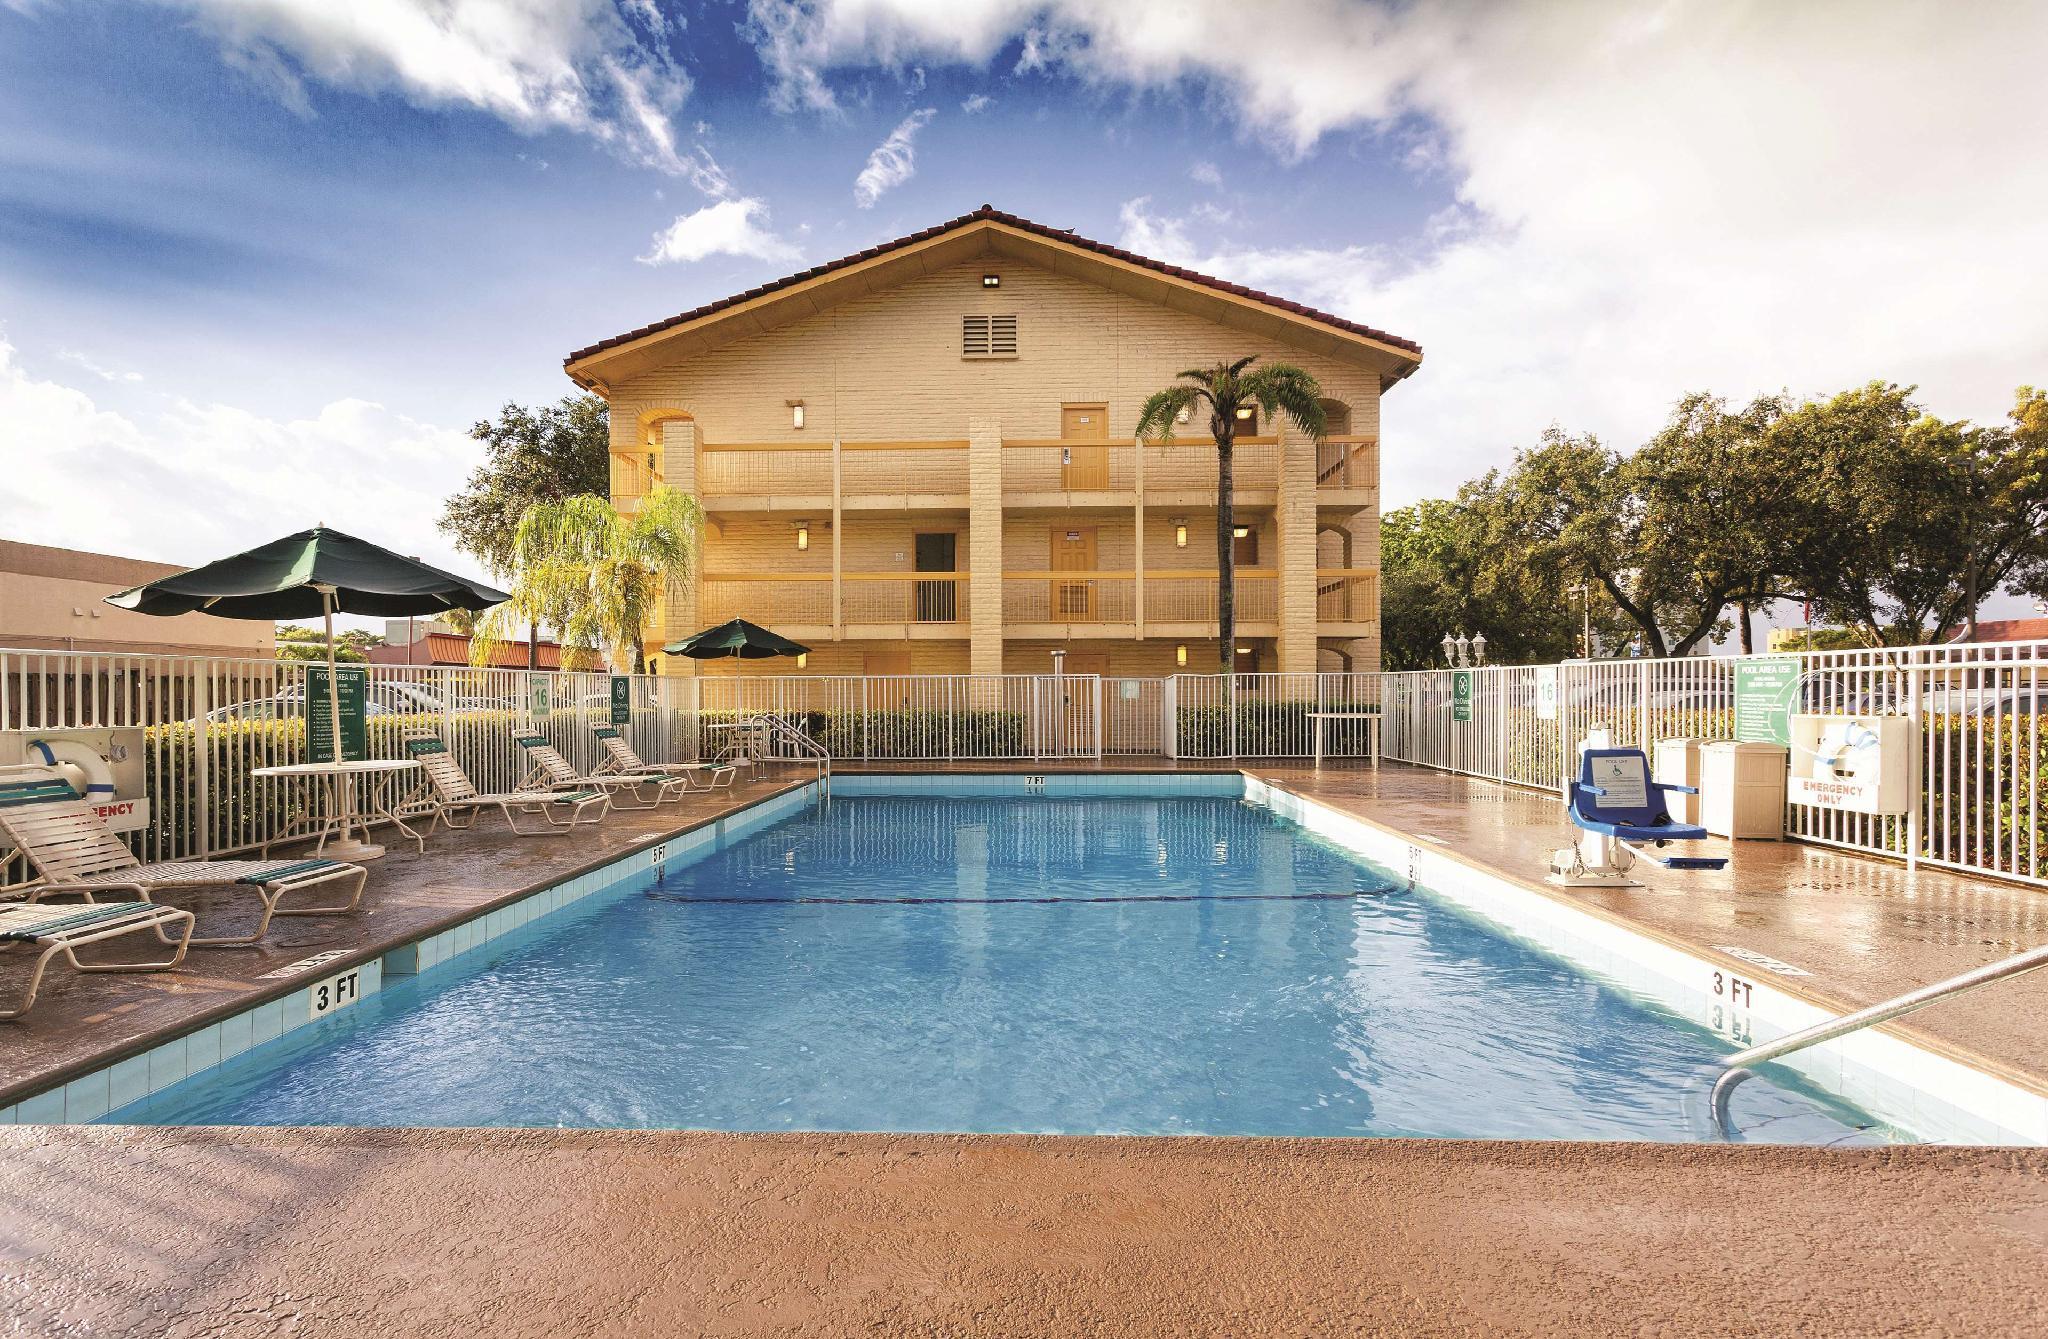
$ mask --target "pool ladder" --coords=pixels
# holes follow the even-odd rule
[[[763,712],[749,718],[766,747],[762,752],[771,760],[806,762],[814,764],[817,770],[819,800],[829,799],[831,768],[831,756],[829,751],[806,731],[779,714]]]
[[[1753,1074],[1749,1068],[1899,1017],[1972,990],[2048,966],[2048,944],[2000,960],[1740,1052],[1728,1059],[1712,1087],[1709,1106],[1716,1131],[1726,1140],[1740,1137],[1729,1122],[1728,1103],[1732,1091]]]

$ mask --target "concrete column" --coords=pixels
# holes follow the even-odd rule
[[[831,448],[832,471],[831,551],[832,559],[831,625],[834,639],[843,641],[845,636],[843,609],[843,462],[841,442],[835,434]]]
[[[664,484],[693,497],[699,497],[697,483],[699,430],[695,420],[666,420],[657,426]],[[680,587],[673,584],[664,592],[661,634],[671,641],[686,637],[702,629],[698,617],[698,583],[693,581]],[[658,661],[661,674],[695,676],[699,663],[686,657],[659,656]],[[695,567],[701,575],[710,541],[710,526],[708,519],[702,531]],[[650,653],[659,651],[650,637]]]
[[[1276,518],[1278,541],[1278,670],[1284,673],[1313,673],[1316,667],[1317,582],[1316,479],[1316,441],[1298,432],[1283,418],[1277,426],[1279,471]]]
[[[1133,441],[1134,530],[1134,589],[1133,612],[1136,639],[1143,641],[1146,635],[1146,588],[1145,577],[1146,559],[1145,536],[1146,518],[1145,495],[1144,442],[1141,438]]]
[[[971,416],[968,421],[969,512],[970,672],[977,674],[1000,674],[1003,669],[1003,465],[1000,420],[993,416]]]

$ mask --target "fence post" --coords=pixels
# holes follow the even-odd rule
[[[1229,750],[1228,756],[1235,760],[1239,757],[1237,676],[1233,665],[1232,669],[1226,676],[1226,697],[1228,721],[1228,732],[1227,739]]]
[[[946,682],[947,756],[950,762],[959,759],[956,739],[955,700],[955,679],[948,675]]]
[[[1646,659],[1638,663],[1638,746],[1647,755],[1651,750],[1648,700],[1650,677],[1650,662]]]
[[[1178,675],[1163,678],[1161,692],[1161,707],[1162,717],[1160,725],[1162,745],[1168,758],[1177,760],[1180,756],[1177,735],[1177,689]]]
[[[862,755],[864,760],[872,760],[871,740],[872,724],[869,705],[869,678],[864,674],[861,680],[861,723]]]
[[[192,699],[195,719],[194,748],[194,798],[192,820],[195,837],[193,856],[198,860],[210,856],[212,800],[210,754],[210,680],[204,669],[205,662],[196,662],[192,671],[193,681]]]
[[[1093,758],[1099,762],[1103,755],[1104,730],[1103,709],[1103,678],[1099,674],[1093,677],[1094,720],[1093,725],[1094,737]]]
[[[1909,804],[1907,815],[1907,846],[1905,861],[1909,876],[1917,871],[1921,848],[1921,815],[1924,802],[1923,787],[1923,760],[1927,747],[1923,734],[1922,673],[1918,668],[1908,669],[1908,706],[1909,732],[1912,740],[1910,773],[1908,786]]]

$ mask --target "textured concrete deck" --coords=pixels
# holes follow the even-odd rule
[[[1382,1141],[778,1136],[613,1132],[18,1129],[0,1130],[0,1302],[19,1334],[202,1336],[910,1335],[915,1336],[1747,1335],[2042,1334],[2048,1320],[2038,1269],[2048,1250],[2048,1153],[1911,1147],[1838,1153],[1799,1149]]]
[[[76,1075],[103,1067],[160,1041],[304,985],[307,978],[263,980],[263,975],[315,954],[340,949],[348,955],[321,966],[332,973],[618,858],[639,847],[700,825],[808,779],[808,772],[754,780],[644,810],[615,811],[600,824],[564,835],[522,838],[509,835],[494,811],[464,833],[439,832],[419,854],[411,843],[387,836],[387,855],[373,862],[361,908],[355,914],[275,918],[264,940],[250,947],[194,948],[177,972],[80,976],[60,961],[52,965],[32,1011],[21,1021],[0,1024],[0,1108]],[[164,901],[196,912],[201,935],[232,935],[253,929],[260,908],[253,894],[215,891],[167,895]],[[82,951],[86,960],[145,960],[162,949],[148,936],[133,936]],[[15,952],[0,956],[0,998],[17,999],[33,956]]]
[[[1246,769],[1300,793],[1401,832],[1440,838],[1447,854],[1514,876],[1546,895],[1591,905],[1692,948],[1742,947],[1809,971],[1810,977],[1780,976],[1730,961],[1736,969],[1837,1007],[1861,1007],[2048,942],[2048,890],[1928,869],[1908,873],[1903,865],[1794,842],[1708,842],[1705,846],[1733,857],[1723,871],[1670,871],[1639,865],[1640,889],[1560,889],[1541,883],[1552,851],[1573,836],[1556,799],[1536,792],[1390,764],[1375,770],[1277,766]],[[1891,1030],[2036,1088],[2048,1090],[2048,972],[2039,972],[1932,1006]]]

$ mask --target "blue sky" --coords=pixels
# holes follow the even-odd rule
[[[2048,378],[2048,268],[2039,264],[2038,220],[2048,216],[2048,127],[2031,54],[2048,44],[2048,6],[2015,4],[1477,3],[1385,6],[1360,0],[1040,0],[769,0],[681,5],[659,0],[0,0],[0,448],[15,485],[0,491],[0,535],[178,561],[210,558],[240,535],[319,519],[447,559],[431,518],[477,457],[462,430],[504,401],[557,399],[568,349],[987,203],[1329,308],[1423,342],[1426,366],[1384,405],[1388,503],[1449,491],[1557,423],[1633,446],[1686,390],[1827,392],[1876,377],[1916,383],[1937,412],[1996,419],[2019,383]]]

